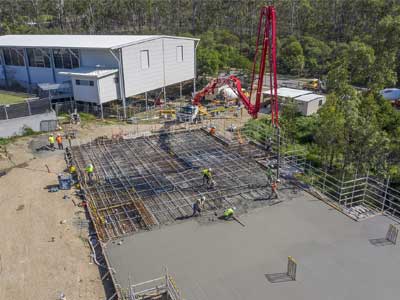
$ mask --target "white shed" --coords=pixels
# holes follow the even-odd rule
[[[317,112],[320,107],[324,104],[326,100],[325,96],[320,94],[316,94],[312,92],[307,90],[302,90],[283,87],[278,88],[277,92],[279,100],[284,104],[286,102],[292,100],[296,102],[298,111],[304,116],[308,116],[313,114]],[[264,95],[270,96],[270,90],[264,92]]]

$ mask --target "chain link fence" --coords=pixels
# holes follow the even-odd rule
[[[38,114],[47,113],[51,111],[51,107],[50,100],[46,98],[42,99],[36,98],[28,99],[23,102],[14,104],[4,105],[0,105],[0,120],[5,120],[24,117]]]

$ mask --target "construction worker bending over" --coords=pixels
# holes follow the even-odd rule
[[[228,208],[224,211],[223,216],[224,219],[227,220],[228,220],[233,217],[235,209],[237,208],[234,207],[232,208]]]
[[[272,196],[274,196],[278,199],[279,199],[279,195],[277,191],[278,185],[278,184],[280,181],[278,178],[276,181],[272,182],[271,187],[271,194],[270,198],[272,198]]]
[[[63,149],[62,137],[60,133],[58,133],[56,139],[58,145],[58,149],[60,150],[64,150]]]
[[[92,163],[88,164],[85,170],[86,170],[89,180],[89,182],[92,182],[93,180],[93,174],[94,168],[92,164],[90,164]]]
[[[51,134],[48,138],[49,146],[51,150],[54,150],[55,139],[53,134]]]
[[[203,185],[205,184],[210,185],[212,178],[212,170],[211,168],[207,168],[202,171],[203,177]]]
[[[193,205],[193,212],[192,217],[196,215],[196,214],[201,215],[201,212],[204,206],[205,200],[205,196],[202,196],[202,198],[197,200],[196,201]]]

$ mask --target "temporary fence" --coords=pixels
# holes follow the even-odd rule
[[[372,216],[378,213],[385,214],[400,219],[400,191],[390,186],[390,177],[383,179],[378,178],[370,174],[359,174],[357,173],[349,175],[344,173],[341,177],[330,173],[325,169],[316,166],[306,159],[305,151],[302,147],[297,147],[281,132],[278,140],[276,133],[272,129],[255,128],[255,131],[263,131],[264,134],[257,135],[256,142],[272,150],[272,155],[269,160],[276,165],[278,157],[278,151],[282,171],[290,170],[290,173],[299,173],[300,181],[304,182],[310,186],[314,192],[333,204],[339,209],[354,219],[358,220]],[[299,181],[292,176],[291,180]],[[265,134],[266,130],[270,133]]]
[[[23,102],[14,104],[4,105],[0,105],[0,120],[4,120],[23,117],[39,114],[46,113],[51,110],[50,100],[45,98],[43,99],[35,98],[27,99]]]
[[[117,285],[118,294],[120,295],[121,299],[130,300],[151,300],[160,299],[179,300],[183,300],[181,292],[176,283],[174,279],[168,272],[167,268],[165,268],[165,275],[151,280],[135,284],[130,284],[129,289],[122,289]]]

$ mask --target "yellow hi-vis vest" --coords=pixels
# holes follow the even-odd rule
[[[48,140],[50,144],[54,144],[55,142],[55,138],[53,136],[49,136]]]
[[[87,173],[93,173],[94,169],[94,167],[92,166],[87,166],[86,169]]]
[[[211,177],[211,173],[208,169],[204,169],[202,172],[204,176]]]
[[[226,209],[223,215],[225,216],[223,217],[229,217],[233,215],[234,214],[234,210],[231,208],[227,208],[229,209]]]

